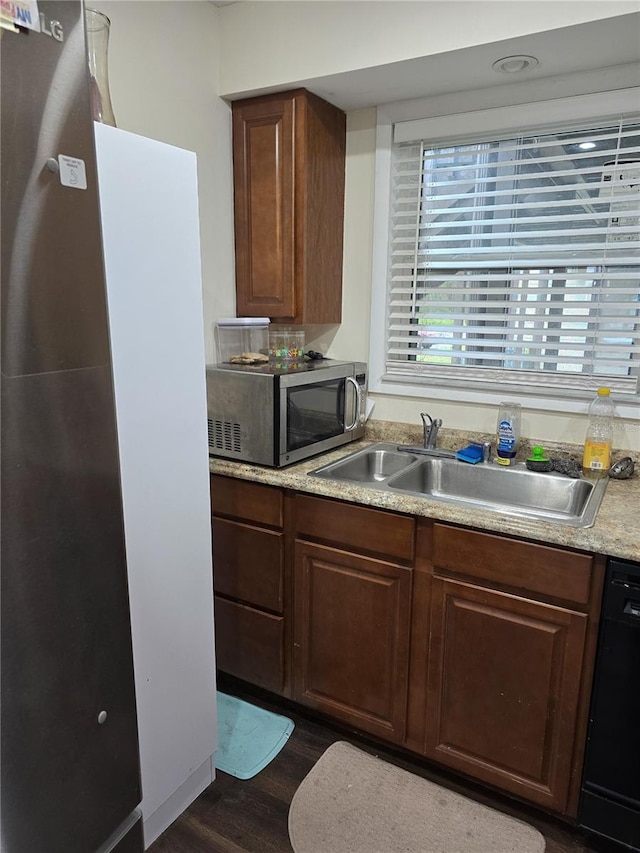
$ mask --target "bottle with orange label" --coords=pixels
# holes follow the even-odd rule
[[[590,478],[598,478],[607,476],[611,463],[611,457],[613,430],[613,421],[615,413],[614,405],[610,397],[610,388],[599,388],[596,395],[589,408],[589,417],[585,440],[582,467],[584,476]]]

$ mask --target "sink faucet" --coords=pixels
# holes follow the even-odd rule
[[[423,445],[425,449],[435,449],[436,447],[437,437],[439,429],[442,425],[442,419],[433,419],[427,412],[421,412],[420,416],[423,422],[423,426],[424,436]]]
[[[437,438],[439,430],[443,423],[442,419],[435,419],[425,412],[419,413],[423,423],[423,442],[422,446],[408,446],[400,445],[397,447],[398,451],[433,457],[456,458],[456,452],[437,448]],[[491,441],[471,442],[481,448],[481,462],[489,462],[491,457]]]
[[[479,446],[482,450],[482,462],[487,463],[491,461],[491,441],[486,440],[482,442],[472,442],[472,444]]]

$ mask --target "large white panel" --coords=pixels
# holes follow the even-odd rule
[[[142,773],[142,809],[145,823],[214,752],[216,744],[216,712],[209,476],[196,160],[193,153],[96,123],[95,130],[123,492]]]

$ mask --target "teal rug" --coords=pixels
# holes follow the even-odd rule
[[[218,744],[215,763],[217,769],[241,779],[251,778],[261,771],[282,749],[294,728],[294,722],[283,716],[275,714],[223,693],[217,692]]]

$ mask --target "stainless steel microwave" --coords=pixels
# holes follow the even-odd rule
[[[270,363],[256,366],[225,364],[207,365],[208,431],[210,455],[274,467],[283,467],[357,439],[364,435],[367,382],[366,364],[358,362],[341,362],[326,359],[291,363]]]

